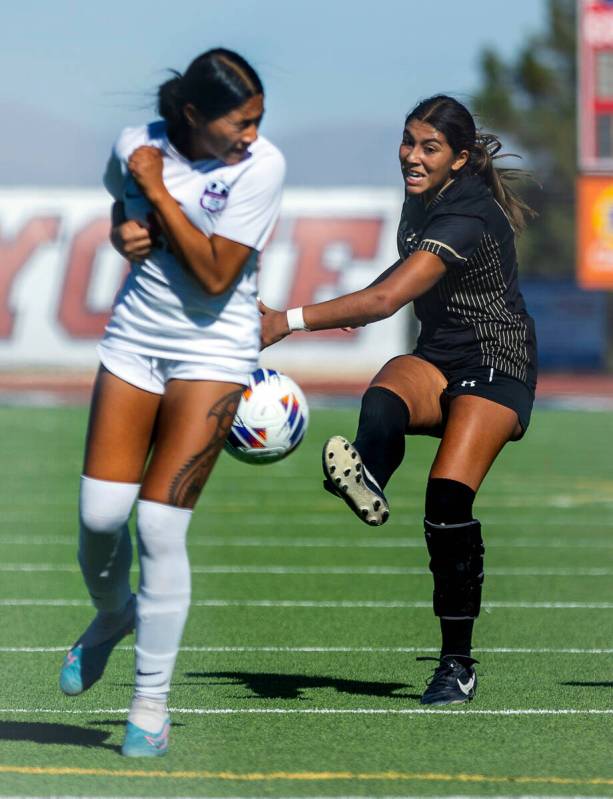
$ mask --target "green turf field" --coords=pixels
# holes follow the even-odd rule
[[[613,796],[613,412],[536,411],[526,440],[506,448],[483,487],[475,506],[487,539],[484,608],[475,633],[480,683],[477,700],[462,708],[424,711],[417,701],[431,668],[414,657],[436,653],[438,626],[430,608],[431,585],[421,525],[424,484],[436,442],[428,439],[409,440],[405,463],[388,488],[392,517],[383,528],[368,528],[320,488],[320,443],[333,432],[353,434],[357,410],[314,411],[306,442],[285,463],[253,468],[223,456],[197,510],[190,534],[194,599],[171,694],[173,725],[170,755],[154,762],[122,759],[118,753],[133,678],[130,646],[117,649],[102,682],[78,699],[63,697],[56,686],[61,654],[92,617],[75,559],[76,500],[85,410],[0,408],[2,467],[0,529],[0,796],[282,796]]]

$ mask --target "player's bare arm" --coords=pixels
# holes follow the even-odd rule
[[[403,259],[398,259],[396,262],[386,269],[372,281],[368,287],[377,285],[388,277],[403,263]]]
[[[111,211],[111,225],[110,240],[113,246],[127,261],[141,261],[149,255],[152,248],[152,241],[149,229],[145,224],[137,220],[126,220],[124,202],[116,201],[113,205]]]
[[[358,327],[387,318],[395,313],[403,306],[425,293],[441,279],[446,270],[444,262],[437,256],[424,250],[413,254],[407,259],[384,272],[380,282],[375,281],[368,287],[332,300],[304,307],[303,315],[306,328],[312,331],[343,327]],[[262,315],[262,348],[268,347],[291,333],[285,312],[275,311],[260,303]]]
[[[162,153],[158,148],[150,146],[141,146],[133,152],[128,162],[130,172],[148,200],[154,208],[157,219],[174,253],[184,266],[190,270],[209,294],[216,295],[227,291],[245,264],[251,252],[251,248],[223,237],[213,235],[209,238],[191,224],[176,201],[167,190],[163,181],[163,164]]]

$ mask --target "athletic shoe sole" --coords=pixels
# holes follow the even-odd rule
[[[457,705],[469,703],[474,699],[475,695],[473,692],[471,695],[455,698],[441,699],[434,701],[424,701],[423,696],[420,701],[420,704],[432,707],[440,707],[452,705]]]
[[[389,516],[389,508],[386,498],[373,477],[363,465],[358,451],[343,436],[332,436],[323,447],[322,464],[326,480],[323,487],[343,499],[355,514],[365,523],[372,526],[379,526],[385,523]]]

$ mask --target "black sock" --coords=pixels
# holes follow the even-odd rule
[[[354,444],[367,468],[383,489],[402,461],[405,449],[405,438],[409,422],[409,412],[405,403],[397,394],[383,387],[375,386],[368,389],[363,396],[357,434]]]
[[[440,624],[442,637],[441,656],[448,655],[455,655],[459,661],[465,665],[471,665],[463,662],[463,658],[471,658],[471,648],[472,634],[474,623],[474,619],[454,619],[440,618]]]
[[[425,516],[428,521],[438,525],[461,524],[469,522],[473,519],[472,508],[475,497],[475,491],[467,485],[455,480],[443,478],[429,478],[426,491]]]

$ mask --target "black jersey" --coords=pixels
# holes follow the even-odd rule
[[[432,252],[442,259],[448,271],[432,289],[414,301],[415,312],[422,325],[415,352],[445,371],[468,366],[488,366],[534,386],[536,378],[536,345],[533,319],[528,314],[519,288],[514,233],[506,215],[480,176],[468,175],[451,181],[427,206],[420,196],[407,195],[403,207],[398,232],[398,248],[401,258],[405,259],[417,250]]]

